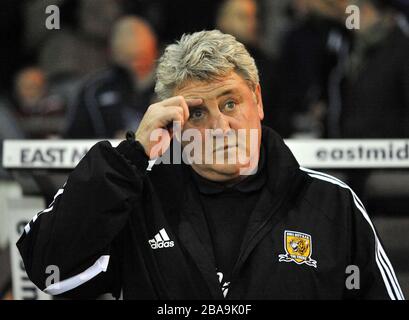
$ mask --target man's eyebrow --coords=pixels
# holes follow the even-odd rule
[[[228,89],[222,92],[222,93],[217,96],[217,98],[221,98],[220,97],[234,93],[235,93],[238,91],[234,89]]]
[[[238,90],[233,88],[234,89],[227,89],[222,92],[216,96],[216,99],[230,94],[234,94],[238,92]],[[205,106],[204,102],[203,104],[196,106],[191,107],[193,106],[188,105],[189,108],[201,107],[205,107]],[[202,99],[202,98],[194,96],[195,97],[188,97],[185,99]]]

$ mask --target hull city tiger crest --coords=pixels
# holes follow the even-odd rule
[[[317,268],[317,262],[318,261],[311,259],[312,251],[312,239],[311,235],[299,232],[285,230],[284,235],[284,247],[286,254],[279,254],[279,262],[294,262],[299,265],[304,264]]]

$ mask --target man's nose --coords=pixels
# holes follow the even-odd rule
[[[214,119],[214,120],[212,124],[212,129],[215,130],[217,129],[218,132],[222,132],[224,134],[229,133],[227,132],[231,131],[231,127],[229,122],[227,118],[223,113],[219,113]]]

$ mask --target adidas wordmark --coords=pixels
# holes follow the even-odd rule
[[[149,243],[152,249],[154,249],[169,248],[174,246],[174,241],[171,241],[164,228],[162,228],[155,236],[153,239],[149,240]]]

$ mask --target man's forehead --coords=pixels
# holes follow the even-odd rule
[[[228,75],[219,79],[211,81],[189,80],[184,86],[176,91],[176,94],[184,96],[186,98],[202,98],[206,99],[216,98],[221,95],[228,92],[233,92],[239,93],[244,90],[249,89],[245,80],[236,73],[233,72]]]

